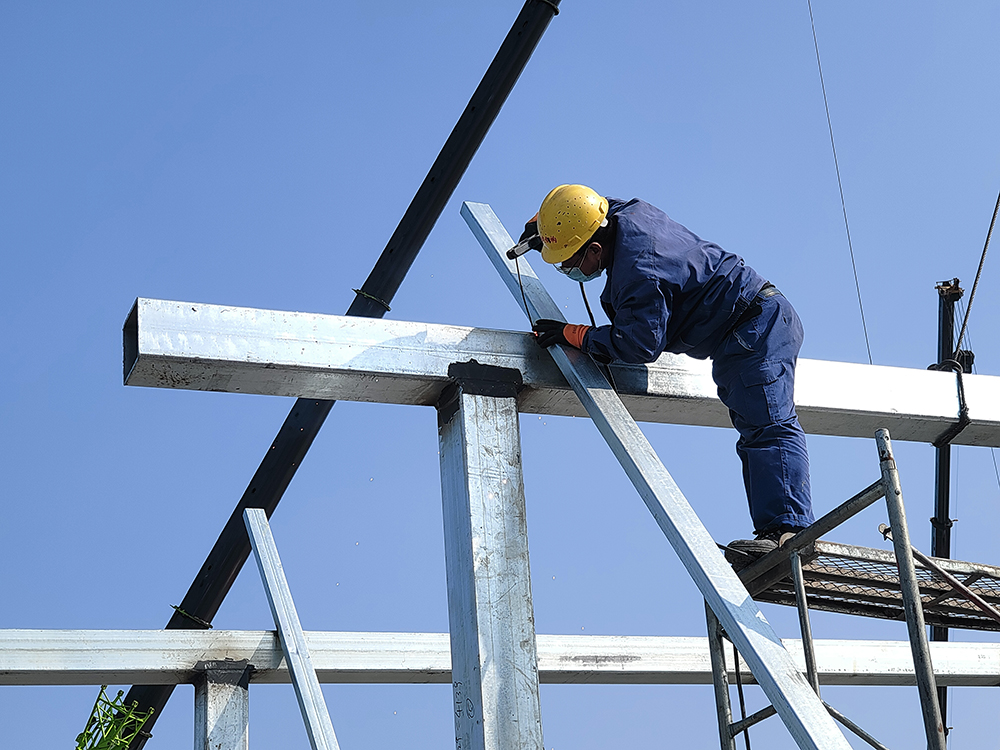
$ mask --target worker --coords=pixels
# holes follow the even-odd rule
[[[607,273],[608,278],[600,299],[611,325],[575,325],[547,319],[536,320],[532,326],[540,346],[567,345],[582,350],[600,362],[650,363],[666,351],[712,361],[712,376],[739,436],[736,450],[742,462],[744,482],[756,539],[732,542],[730,560],[738,567],[773,549],[813,521],[806,440],[793,404],[794,372],[804,332],[792,305],[777,289],[739,257],[699,237],[655,207],[637,198],[627,201],[603,197],[585,185],[561,185],[547,194],[536,216],[526,225],[522,242],[538,234],[542,258],[573,280],[585,283]]]

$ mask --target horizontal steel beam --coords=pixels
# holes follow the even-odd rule
[[[245,660],[254,666],[252,683],[290,683],[275,631],[93,630],[0,630],[0,685],[190,684],[207,663]],[[705,637],[537,635],[539,681],[550,684],[711,684],[711,665]],[[321,683],[449,683],[452,676],[448,633],[306,632],[306,640]],[[908,641],[816,640],[818,674],[823,685],[911,686],[916,684]],[[1000,643],[933,642],[930,646],[937,682],[943,686],[1000,686]],[[805,669],[800,640],[782,640],[795,662]],[[742,668],[744,681],[754,680],[744,664]],[[734,672],[732,653],[728,654],[729,671]]]
[[[519,410],[529,413],[582,416],[587,414],[549,355],[534,344],[532,334],[455,326],[197,304],[139,298],[124,326],[124,372],[126,385],[433,406],[449,380],[448,365],[475,359],[478,363],[521,370],[526,387],[519,397]],[[931,442],[958,418],[957,376],[953,373],[816,360],[799,360],[796,382],[796,405],[802,425],[808,433],[870,438],[878,427],[888,427],[896,440]],[[730,427],[728,413],[717,397],[708,362],[666,353],[652,365],[613,367],[615,381],[625,405],[637,421]],[[1000,447],[1000,376],[964,375],[971,424],[956,437],[956,444]]]

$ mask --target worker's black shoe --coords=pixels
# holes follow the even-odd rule
[[[783,526],[760,534],[754,540],[736,540],[727,545],[725,552],[726,559],[737,572],[745,568],[764,555],[776,549],[802,529]]]

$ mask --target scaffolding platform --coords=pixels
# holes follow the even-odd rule
[[[801,551],[801,557],[807,600],[810,609],[901,621],[905,619],[896,559],[893,551],[820,541]],[[926,624],[950,628],[1000,631],[1000,621],[989,615],[937,571],[915,560],[918,587]],[[994,608],[1000,609],[1000,567],[940,558],[930,558],[935,565],[953,576]],[[790,574],[758,591],[753,590],[753,577],[747,582],[756,601],[796,606],[795,590]]]

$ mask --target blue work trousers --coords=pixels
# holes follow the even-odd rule
[[[741,433],[736,448],[742,463],[744,481],[755,532],[759,534],[784,527],[805,527],[813,522],[806,438],[795,413],[793,398],[795,368],[803,337],[802,324],[792,305],[780,294],[755,300],[760,304],[761,313],[741,321],[713,353],[713,376],[721,400],[728,407],[733,425]]]

